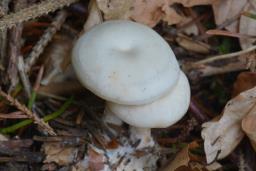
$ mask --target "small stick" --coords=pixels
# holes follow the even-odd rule
[[[27,97],[31,97],[31,85],[28,77],[25,71],[25,66],[24,61],[22,56],[19,56],[18,58],[17,67],[19,72],[20,78],[24,87],[25,91],[27,95]]]
[[[0,31],[0,62],[3,66],[4,64],[5,63],[7,59],[5,59],[6,57],[7,41],[7,29],[2,29],[4,30]],[[8,8],[8,7],[10,0],[2,0],[0,1],[0,5],[2,8],[2,15],[8,14],[7,13],[9,9]]]
[[[182,68],[188,75],[190,79],[195,80],[196,80],[201,77],[205,77],[215,75],[220,74],[237,71],[246,69],[248,68],[246,58],[242,56],[243,57],[230,58],[227,60],[222,59],[217,62],[216,60],[217,65],[213,63],[202,63],[204,64],[198,63],[200,64],[194,63],[187,63],[183,64]]]
[[[232,58],[238,56],[246,54],[255,50],[256,50],[256,45],[253,46],[248,48],[247,49],[232,53],[221,55],[214,56],[203,60],[201,60],[197,62],[194,63],[196,64],[203,64],[213,62],[217,60],[224,59]]]
[[[17,64],[20,53],[21,45],[22,34],[23,28],[23,24],[20,23],[18,24],[10,30],[10,37],[9,48],[10,54],[8,66],[7,71],[8,77],[10,81],[11,86],[10,84],[9,92],[12,91],[19,81],[18,74]],[[26,0],[16,0],[14,3],[14,10],[17,11],[25,7],[26,7],[27,3]]]
[[[6,134],[9,133],[15,132],[16,130],[31,124],[33,123],[33,120],[31,119],[28,119],[24,120],[8,127],[2,128],[0,128],[0,133]],[[62,114],[72,103],[73,102],[73,98],[71,98],[67,100],[57,111],[45,116],[46,117],[44,117],[42,122],[47,122],[56,118]],[[55,134],[50,134],[53,135],[57,135]]]
[[[196,62],[185,63],[181,66],[189,76],[191,79],[195,79],[199,77],[203,77],[208,76],[219,74],[236,71],[248,69],[248,58],[250,61],[250,58],[254,56],[248,54],[251,53],[256,50],[256,45],[247,49],[232,53],[221,55],[214,56],[206,59],[201,60]]]
[[[67,15],[66,11],[62,10],[64,11],[60,11],[54,19],[54,20],[51,25],[51,26],[47,28],[44,34],[41,38],[33,48],[32,51],[27,58],[25,62],[25,71],[28,72],[29,72],[32,66],[37,60],[44,49],[52,39],[55,34],[61,27],[65,20],[67,16]]]
[[[31,110],[36,100],[37,94],[38,88],[39,90],[41,80],[44,72],[44,68],[42,65],[37,76],[36,81],[33,88],[32,93],[28,102],[28,108]]]
[[[40,85],[44,72],[44,66],[43,65],[41,66],[36,79],[33,89],[36,93],[40,87]]]
[[[28,116],[24,114],[24,113],[20,111],[15,111],[17,112],[7,113],[9,114],[4,114],[0,113],[0,119],[21,119],[28,118]]]
[[[48,12],[53,12],[66,6],[68,6],[73,3],[77,2],[79,0],[45,0],[40,3],[33,5],[18,11],[18,12],[3,16],[0,20],[0,31],[9,28],[13,27],[15,24],[24,22],[41,16],[50,13]]]
[[[0,91],[0,95],[6,99],[8,101],[14,106],[25,114],[37,124],[41,127],[47,132],[51,135],[56,135],[56,134],[51,127],[40,118],[38,117],[36,113],[34,113],[30,110],[24,105],[23,105],[17,100],[12,97],[1,90]]]

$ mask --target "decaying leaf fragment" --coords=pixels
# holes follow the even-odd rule
[[[43,144],[42,148],[46,155],[46,157],[44,161],[44,163],[49,163],[54,162],[61,166],[66,165],[68,165],[74,162],[77,156],[78,152],[78,148],[72,147],[63,147],[58,143],[46,143],[44,144]]]
[[[200,146],[197,141],[193,141],[181,150],[176,156],[174,160],[173,160],[169,163],[162,169],[159,170],[162,171],[184,171],[182,170],[191,171],[207,171],[216,170],[220,168],[221,168],[221,166],[220,164],[216,162],[210,165],[206,166],[204,166],[204,158],[201,156],[191,153],[191,151],[196,149]]]
[[[162,20],[166,22],[170,25],[179,23],[183,21],[186,17],[182,14],[178,13],[173,6],[175,4],[181,4],[186,7],[190,7],[196,5],[201,5],[212,4],[215,0],[156,0],[110,0],[112,1],[106,0],[97,0],[98,6],[102,10],[104,14],[104,18],[107,20],[112,19],[128,19],[145,24],[149,26],[154,27],[158,22]]]
[[[230,154],[243,138],[244,134],[241,128],[241,122],[243,118],[249,113],[256,103],[256,87],[253,88],[241,93],[237,96],[229,101],[226,105],[224,109],[223,115],[219,121],[213,121],[207,122],[202,125],[203,129],[201,133],[204,140],[204,147],[207,159],[207,163],[211,163],[216,159],[221,159],[225,157]]]

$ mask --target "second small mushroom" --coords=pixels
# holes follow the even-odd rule
[[[84,86],[97,95],[107,101],[106,107],[108,116],[106,118],[110,121],[120,124],[120,119],[131,126],[131,137],[133,142],[140,141],[138,148],[142,148],[155,145],[151,137],[150,128],[164,128],[169,126],[181,119],[188,109],[190,98],[190,90],[188,81],[184,73],[180,69],[176,58],[167,42],[157,33],[150,28],[141,24],[129,21],[117,20],[113,21],[108,21],[96,26],[79,38],[73,50],[72,64],[79,79]],[[115,114],[119,119],[114,118],[111,113]]]

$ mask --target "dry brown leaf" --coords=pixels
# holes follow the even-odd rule
[[[190,160],[189,153],[189,145],[188,145],[180,151],[176,156],[175,159],[170,162],[166,167],[161,170],[162,171],[175,171],[177,169],[182,166],[188,166]]]
[[[193,141],[185,147],[176,155],[175,159],[170,162],[167,166],[160,170],[163,171],[206,171],[207,169],[202,164],[204,159],[201,157],[191,153],[190,151],[194,149],[199,147],[199,144],[195,141]]]
[[[146,1],[140,0],[134,0],[133,9],[130,14],[131,21],[132,20],[139,22],[152,27],[154,26],[163,18],[164,14],[162,10],[163,2],[163,0],[157,0],[159,1],[151,0]],[[173,20],[176,20],[176,17],[174,17]]]
[[[256,128],[256,105],[255,105],[248,115],[244,117],[244,119],[242,121],[242,128],[243,130],[249,138],[254,149],[256,152],[256,130],[255,132]]]
[[[189,51],[191,51],[204,54],[208,54],[209,52],[209,45],[206,44],[201,42],[195,41],[189,38],[190,37],[182,36],[178,36],[176,39],[176,41],[180,46]]]
[[[44,163],[49,163],[54,162],[61,166],[68,165],[74,162],[76,158],[78,153],[78,149],[73,147],[62,147],[58,144],[60,143],[44,143],[42,147],[42,148],[46,155],[46,157],[44,161]]]
[[[233,86],[233,90],[232,95],[233,97],[237,95],[242,92],[252,88],[256,86],[256,73],[252,72],[243,72],[239,74]]]
[[[241,141],[244,135],[241,129],[241,122],[244,116],[246,116],[251,109],[256,103],[256,87],[251,89],[243,92],[234,98],[229,101],[226,105],[224,109],[223,115],[219,121],[213,121],[207,122],[202,125],[203,129],[201,133],[204,140],[204,147],[206,155],[207,163],[211,163],[216,159],[221,159],[229,155]]]
[[[202,5],[211,4],[215,1],[213,0],[158,0],[111,0],[113,1],[105,0],[97,0],[98,6],[102,10],[104,14],[104,18],[107,20],[114,19],[130,19],[147,25],[153,27],[160,21],[162,20],[166,22],[170,25],[179,23],[186,18],[186,17],[179,13],[177,13],[175,9],[171,6],[177,3],[181,4],[186,7],[190,7],[196,5]]]

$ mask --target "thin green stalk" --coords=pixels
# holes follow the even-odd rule
[[[243,15],[253,19],[256,19],[256,14],[249,12],[243,12]]]
[[[33,90],[30,98],[28,102],[28,109],[30,109],[31,110],[33,106],[33,105],[35,102],[37,95],[36,91]]]
[[[47,122],[54,119],[58,117],[71,105],[73,101],[73,97],[72,97],[68,99],[57,111],[45,116],[44,118],[43,116],[43,120],[46,122]],[[6,134],[15,132],[18,129],[24,127],[33,123],[34,122],[30,119],[25,119],[27,120],[24,120],[8,127],[2,128],[0,129],[0,133]]]

